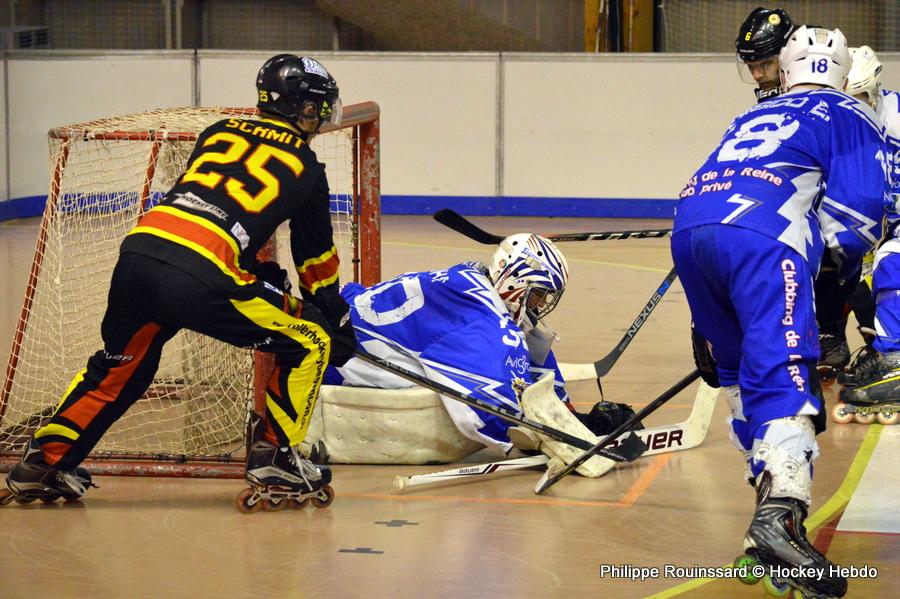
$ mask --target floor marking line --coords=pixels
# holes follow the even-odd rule
[[[882,425],[872,424],[869,428],[854,458],[842,483],[835,493],[812,515],[805,521],[808,533],[830,519],[848,503],[858,485],[883,429]],[[665,599],[677,596],[704,585],[716,579],[708,578],[697,578],[649,596],[645,599]],[[723,566],[731,566],[730,562]]]
[[[671,459],[673,455],[672,453],[658,454],[648,467],[626,492],[619,501],[631,507],[644,493]]]

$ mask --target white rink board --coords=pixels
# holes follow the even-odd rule
[[[27,59],[20,54],[8,61],[8,98],[10,198],[15,198],[47,194],[49,186],[48,147],[47,131],[53,127],[161,107],[190,106],[193,99],[193,53],[184,51],[89,56],[53,53],[40,58]]]
[[[377,102],[381,109],[381,160],[383,193],[410,195],[494,195],[496,184],[496,88],[498,61],[496,55],[434,56],[353,55],[316,52],[315,56],[323,62],[338,82],[344,106],[368,100]],[[256,105],[254,87],[234,82],[252,82],[260,66],[271,53],[227,53],[201,52],[199,71],[200,102],[205,105]]]

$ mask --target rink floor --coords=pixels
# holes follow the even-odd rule
[[[81,504],[0,507],[0,595],[5,598],[60,597],[502,597],[765,597],[761,585],[747,587],[734,580],[697,579],[691,569],[724,566],[741,552],[741,540],[754,508],[753,491],[743,483],[741,459],[727,438],[725,401],[719,400],[708,436],[699,448],[646,458],[614,470],[601,479],[566,478],[541,497],[532,492],[540,472],[526,470],[398,493],[390,485],[395,476],[443,470],[452,466],[334,466],[335,502],[328,508],[243,515],[234,508],[234,498],[244,486],[240,481],[102,477]],[[900,484],[895,460],[900,446],[900,427],[830,424],[820,443],[810,520],[811,538],[834,561],[878,576],[850,580],[850,597],[892,596],[900,584]],[[550,321],[562,339],[555,351],[563,362],[592,362],[611,350],[672,266],[667,239],[572,243],[562,245],[571,269],[570,286]],[[606,399],[642,407],[692,370],[688,308],[677,281],[603,383]],[[489,259],[491,248],[470,241],[424,217],[385,217],[383,223],[383,276],[443,267],[471,259]],[[0,352],[6,362],[37,233],[37,218],[0,223],[0,262],[5,283],[0,291]],[[477,218],[476,223],[495,233],[667,228],[669,221]],[[689,414],[697,388],[696,382],[649,419],[648,425],[680,422]],[[593,382],[577,382],[569,391],[581,410],[601,399]],[[465,462],[476,463],[500,459],[480,451]],[[661,576],[630,579],[656,568]]]

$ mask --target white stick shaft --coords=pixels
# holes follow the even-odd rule
[[[401,490],[411,486],[417,486],[467,478],[484,476],[511,470],[529,468],[545,465],[548,461],[548,457],[544,455],[540,455],[476,465],[426,474],[409,476],[396,476],[393,484],[396,489]]]

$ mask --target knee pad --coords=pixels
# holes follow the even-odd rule
[[[754,442],[751,465],[755,476],[759,476],[764,469],[771,474],[771,497],[790,497],[800,500],[809,506],[811,495],[812,473],[812,464],[819,454],[819,449],[815,439],[814,425],[811,416],[795,416],[776,419],[768,422],[759,429],[764,432],[761,439],[757,438]]]
[[[728,417],[729,431],[729,438],[733,445],[742,452],[745,460],[749,460],[750,453],[749,453],[752,443],[749,426],[743,413],[743,408],[739,386],[737,385],[723,387],[725,397],[730,409],[731,416]]]

